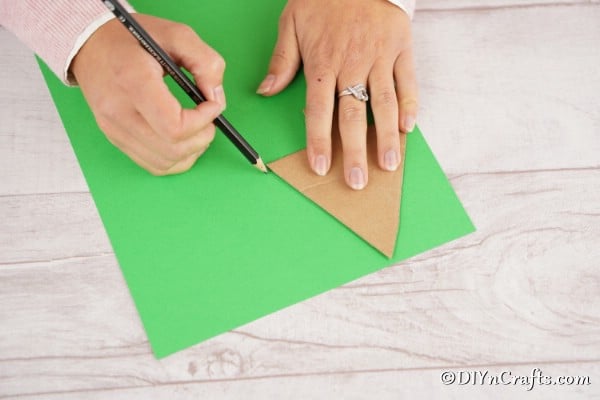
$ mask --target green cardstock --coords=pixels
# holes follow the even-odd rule
[[[207,152],[188,173],[169,177],[154,177],[138,167],[105,139],[79,90],[63,86],[44,64],[40,65],[88,184],[156,356],[162,357],[425,251],[473,231],[474,227],[419,131],[408,136],[400,228],[394,257],[389,260],[328,214],[272,173],[265,175],[253,168],[220,132]],[[301,75],[283,94],[267,99],[254,93],[264,76],[275,40],[279,15],[285,0],[257,0],[250,2],[227,0],[204,2],[182,0],[175,2],[140,0],[132,2],[138,11],[182,22],[194,27],[201,37],[223,55],[228,64],[225,80],[228,108],[225,114],[268,163],[302,148],[305,143],[303,112],[305,83]],[[173,84],[173,91],[185,105],[192,104]]]

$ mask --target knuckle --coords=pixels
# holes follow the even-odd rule
[[[327,111],[327,107],[324,103],[315,101],[311,101],[306,104],[304,112],[306,120],[314,120],[312,119],[320,120],[332,117]]]
[[[387,49],[390,47],[389,44],[389,39],[386,35],[381,35],[374,39],[372,43],[372,47],[376,52],[377,53],[387,53]]]
[[[198,157],[194,157],[190,158],[190,160],[182,164],[178,169],[176,173],[181,173],[185,172],[189,170],[193,167],[197,160]]]
[[[207,147],[214,139],[216,134],[216,128],[214,124],[210,124],[205,130],[205,133],[204,133]]]
[[[95,116],[97,124],[101,131],[102,131],[106,134],[114,135],[113,134],[115,130],[114,123],[123,119],[124,115],[122,110],[108,99],[102,99],[96,106]]]
[[[284,49],[276,48],[272,55],[272,61],[278,63],[287,64],[289,60],[289,56],[286,54]]]
[[[182,161],[178,160],[170,160],[166,158],[162,157],[161,157],[156,161],[156,165],[154,167],[160,176],[164,176],[173,174],[174,172],[173,171],[176,166]]]
[[[215,52],[211,58],[211,61],[209,62],[207,67],[212,71],[218,73],[220,73],[224,71],[226,66],[226,62],[222,56],[216,53]]]
[[[170,168],[168,173],[173,175],[176,174],[180,174],[185,172],[189,170],[193,166],[197,159],[197,157],[189,157],[188,159],[177,164]]]
[[[289,26],[291,22],[290,14],[286,7],[282,12],[279,19],[278,24],[278,28],[279,32],[285,31]]]
[[[174,144],[180,142],[185,136],[185,132],[181,128],[180,124],[175,122],[166,122],[163,131],[163,135],[167,138],[168,142]]]
[[[353,105],[348,105],[341,108],[341,117],[343,121],[348,122],[361,122],[366,119],[365,112],[364,108],[359,106]]]
[[[110,96],[99,96],[96,100],[94,106],[94,111],[98,124],[102,123],[104,125],[108,125],[116,116],[117,108],[115,105],[114,100],[111,100]]]
[[[111,143],[114,146],[122,151],[130,157],[130,153],[126,150],[126,147],[123,142],[121,138],[120,139],[117,135],[107,134],[106,133],[106,138],[110,144]]]
[[[390,142],[396,142],[398,139],[400,134],[399,130],[395,129],[394,130],[394,126],[390,126],[390,127],[386,129],[382,129],[382,133],[378,133],[377,137],[380,138],[385,141]]]
[[[383,147],[387,147],[390,145],[395,145],[398,141],[399,136],[399,132],[398,130],[394,131],[393,127],[392,129],[386,129],[381,132],[377,132],[377,141],[386,146]]]
[[[110,118],[103,116],[96,116],[96,122],[99,128],[104,134],[107,140],[114,146],[120,149],[124,152],[127,153],[125,144],[128,138],[123,137],[123,133],[120,133],[117,129],[116,131]]]
[[[346,143],[343,147],[343,151],[344,157],[348,159],[351,163],[356,164],[362,164],[364,159],[366,158],[365,147],[366,145],[361,146],[359,143],[349,143],[351,144]]]
[[[110,122],[109,123],[110,119],[106,114],[107,113],[102,113],[101,115],[97,115],[96,117],[96,121],[98,126],[102,132],[104,132],[109,138],[109,134],[111,131],[112,126]]]
[[[399,105],[402,110],[408,110],[417,109],[418,107],[418,100],[416,96],[412,96],[414,97],[405,98],[401,100]]]
[[[314,152],[319,153],[325,153],[329,151],[330,143],[330,137],[314,134],[309,134],[307,138],[307,144]]]
[[[184,139],[184,133],[180,130],[173,128],[167,128],[164,132],[164,134],[169,144],[176,144],[180,142]]]
[[[397,102],[396,94],[394,90],[387,89],[375,94],[373,97],[373,104],[376,106],[380,106],[387,107],[396,106]]]
[[[176,163],[182,162],[188,158],[193,154],[197,153],[201,148],[203,152],[208,147],[215,137],[216,130],[215,125],[211,124],[206,127],[197,133],[196,138],[190,138],[184,141],[177,143],[175,143],[165,147],[164,156],[170,161]]]
[[[181,144],[176,144],[168,146],[164,149],[164,155],[169,161],[173,162],[177,162],[183,160],[187,155],[187,150],[184,145],[180,143]]]
[[[197,36],[195,31],[188,25],[179,23],[176,23],[172,25],[172,32],[174,35],[189,38],[193,36],[195,37]]]
[[[366,45],[363,37],[351,39],[347,45],[345,49],[345,54],[344,63],[346,67],[354,67],[358,65],[364,64],[365,60],[370,59],[372,55],[373,51],[373,44]]]
[[[169,168],[168,168],[167,164],[165,164],[161,163],[160,165],[156,166],[149,166],[147,169],[148,172],[154,176],[161,177],[159,176],[164,176],[168,175]]]

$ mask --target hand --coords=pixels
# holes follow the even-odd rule
[[[318,175],[326,175],[331,165],[331,135],[335,101],[338,100],[338,122],[342,141],[345,180],[350,187],[358,190],[365,187],[368,180],[367,171],[366,138],[367,127],[366,104],[350,96],[337,97],[336,93],[350,86],[362,83],[368,86],[377,132],[378,163],[384,170],[396,170],[400,162],[399,131],[408,132],[414,129],[417,109],[417,87],[414,73],[410,21],[408,16],[398,7],[384,0],[289,0],[280,18],[279,35],[271,61],[268,74],[256,92],[269,96],[280,92],[291,82],[303,61],[307,84],[305,116],[307,134],[307,152],[310,165]]]
[[[193,109],[183,109],[177,100],[170,92],[163,80],[164,71],[158,62],[144,50],[138,42],[119,21],[113,20],[105,24],[92,35],[74,59],[71,70],[108,140],[125,153],[136,163],[154,175],[176,174],[188,170],[203,153],[214,138],[215,128],[212,122],[225,109],[225,98],[222,85],[225,64],[222,58],[206,44],[187,26],[153,17],[137,14],[136,19],[176,62],[191,73],[202,92],[208,100]]]

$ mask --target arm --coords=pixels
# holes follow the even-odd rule
[[[96,30],[114,17],[100,1],[90,1],[54,0],[50,1],[30,0],[0,0],[0,24],[14,33],[17,37],[42,58],[55,74],[65,83],[74,83],[73,77],[69,73],[70,64],[81,47]],[[129,11],[134,11],[129,4],[123,2]]]
[[[164,69],[139,44],[99,0],[0,0],[0,23],[13,32],[42,58],[65,83],[78,84],[106,138],[143,168],[156,175],[176,174],[188,170],[208,147],[214,136],[215,128],[212,122],[225,108],[225,97],[222,85],[224,61],[217,53],[199,38],[193,30],[185,25],[137,13],[136,18],[176,61],[192,73],[197,84],[209,100],[192,109],[184,109],[171,93],[163,80]],[[132,8],[121,0],[128,10]]]

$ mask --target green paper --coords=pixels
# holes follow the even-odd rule
[[[252,168],[227,139],[219,133],[208,151],[188,173],[169,177],[154,177],[138,167],[104,138],[79,90],[64,87],[42,63],[42,70],[88,184],[156,356],[162,357],[427,250],[474,231],[472,224],[419,131],[408,136],[400,228],[394,258],[389,260],[272,173],[265,175]],[[281,95],[268,99],[255,94],[255,89],[264,77],[275,40],[279,15],[285,0],[258,0],[250,3],[228,0],[201,2],[189,0],[175,2],[131,1],[138,11],[182,22],[194,27],[203,39],[220,52],[228,62],[225,85],[228,101],[226,115],[268,162],[301,149],[305,144],[303,113],[305,83],[301,76]],[[192,104],[173,84],[173,91],[184,104]]]

